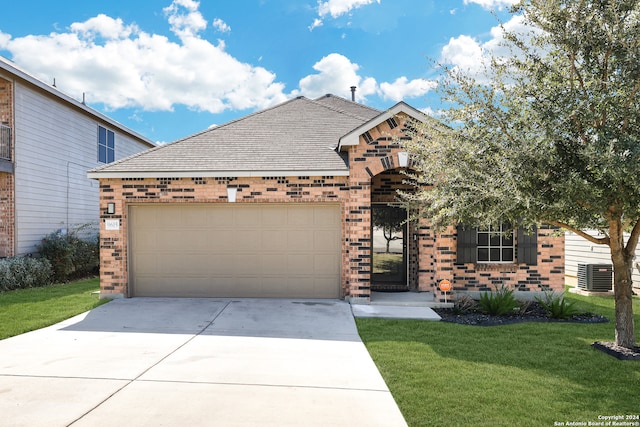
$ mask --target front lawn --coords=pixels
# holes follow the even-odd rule
[[[640,415],[638,399],[640,387],[640,361],[621,361],[589,346],[595,341],[614,341],[613,298],[582,297],[567,293],[567,298],[577,302],[585,310],[605,315],[613,321],[602,324],[531,323],[486,327],[461,325],[441,322],[402,320],[356,319],[360,334],[410,426],[552,426],[570,422],[599,422],[599,416],[618,415]],[[640,301],[636,298],[634,308],[637,336],[640,328]]]
[[[54,324],[103,304],[109,300],[99,300],[98,295],[92,293],[99,289],[99,278],[95,278],[71,283],[38,288],[34,288],[10,291],[0,293],[0,340]]]

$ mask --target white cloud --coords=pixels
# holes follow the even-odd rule
[[[464,4],[474,3],[479,5],[486,10],[497,9],[501,10],[505,7],[511,6],[517,3],[520,0],[464,0]]]
[[[358,76],[359,65],[351,62],[348,58],[340,54],[333,53],[324,57],[312,67],[319,73],[309,75],[301,79],[299,83],[300,91],[294,91],[294,94],[300,94],[310,98],[315,98],[328,93],[345,96],[345,94],[350,94],[350,87],[354,85],[358,87],[356,94],[356,100],[361,101],[365,100],[367,95],[371,95],[377,93],[377,84],[374,78]]]
[[[321,19],[317,18],[316,18],[312,24],[308,27],[311,32],[314,29],[323,25],[323,21]]]
[[[10,52],[14,61],[47,82],[52,82],[55,77],[58,89],[78,99],[86,92],[88,103],[103,103],[109,110],[131,107],[151,111],[171,111],[174,105],[181,104],[194,110],[218,113],[228,109],[264,108],[286,100],[284,84],[277,82],[275,74],[263,68],[241,62],[225,51],[224,41],[213,43],[200,37],[199,32],[206,28],[206,22],[198,10],[198,2],[190,0],[176,0],[164,10],[171,28],[180,41],[172,41],[167,37],[142,31],[134,25],[125,25],[122,20],[100,15],[81,22],[71,24],[68,31],[41,35],[32,35],[16,38],[0,32],[0,47]]]
[[[380,84],[380,91],[384,99],[390,99],[394,101],[400,101],[407,98],[413,98],[425,95],[428,92],[436,88],[437,82],[424,79],[416,79],[409,81],[406,77],[402,76],[394,81],[393,83],[388,83],[384,82]]]
[[[324,2],[320,1],[319,2],[318,10],[319,16],[323,17],[329,14],[334,19],[342,15],[347,13],[353,9],[356,9],[365,5],[371,4],[375,1],[379,4],[381,0],[329,0]]]
[[[223,33],[232,31],[231,30],[231,28],[226,22],[219,18],[217,18],[213,20],[213,25],[218,31]]]
[[[524,39],[530,37],[530,33],[540,31],[537,29],[526,25],[523,16],[517,14],[501,26],[496,26],[491,29],[490,34],[491,38],[484,42],[467,35],[462,35],[450,39],[447,45],[442,48],[440,58],[440,62],[451,65],[455,68],[462,70],[478,77],[484,72],[484,65],[491,56],[498,57],[502,56],[505,57],[512,54],[507,47],[504,46],[504,34],[503,29],[511,33],[517,34]]]
[[[374,2],[380,4],[380,0],[328,0],[326,1],[318,0],[318,14],[319,18],[316,18],[309,28],[311,30],[323,25],[323,19],[330,15],[333,20],[355,9],[374,3]]]
[[[303,95],[309,98],[315,98],[330,93],[347,98],[351,97],[350,86],[356,86],[356,101],[365,103],[367,96],[374,95],[395,101],[422,96],[436,87],[437,83],[432,81],[421,79],[410,80],[403,76],[391,83],[385,82],[378,84],[375,78],[359,75],[360,66],[343,55],[336,53],[332,53],[324,57],[313,66],[317,73],[308,75],[299,81],[299,90],[294,91],[291,95]]]
[[[207,22],[198,10],[199,6],[199,2],[192,0],[174,0],[171,5],[163,9],[168,18],[173,33],[182,38],[187,37],[195,37],[201,31],[207,28]]]
[[[84,22],[80,23],[73,23],[70,28],[74,32],[82,35],[83,38],[88,39],[94,39],[96,35],[106,39],[115,40],[129,37],[133,32],[137,31],[137,27],[135,25],[125,26],[123,22],[120,18],[114,19],[103,14],[99,14],[98,16],[91,18]]]

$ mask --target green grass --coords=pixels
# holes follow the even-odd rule
[[[3,339],[48,326],[89,310],[98,306],[109,300],[99,300],[97,295],[91,293],[99,289],[99,278],[86,280],[65,284],[39,288],[34,288],[4,292],[0,293],[0,339]]]
[[[483,327],[424,321],[369,319],[356,319],[360,334],[410,426],[553,426],[555,422],[579,421],[596,422],[599,415],[639,415],[638,393],[640,389],[640,361],[622,361],[590,347],[594,341],[614,341],[614,324],[526,323],[505,326]],[[598,313],[613,319],[613,298],[583,297],[567,293],[567,298],[585,310]],[[634,304],[636,328],[640,327],[640,302],[636,297]]]

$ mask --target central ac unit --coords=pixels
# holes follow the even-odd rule
[[[578,288],[589,291],[600,292],[604,292],[612,290],[612,265],[608,264],[578,264]]]

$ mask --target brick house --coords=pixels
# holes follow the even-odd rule
[[[356,302],[368,302],[373,290],[407,290],[433,292],[439,300],[443,295],[435,288],[439,280],[450,279],[456,291],[470,292],[491,289],[502,284],[530,294],[546,289],[562,290],[564,279],[564,239],[551,230],[540,227],[532,236],[519,231],[498,236],[478,230],[451,227],[443,233],[436,233],[426,220],[406,222],[407,213],[397,202],[397,188],[408,189],[403,172],[411,163],[395,137],[403,138],[407,117],[430,123],[431,119],[402,101],[383,112],[330,94],[314,100],[300,97],[209,130],[89,171],[89,177],[100,181],[101,243],[101,296],[270,297],[346,298]]]
[[[96,182],[87,178],[86,171],[101,165],[153,147],[153,143],[147,139],[36,78],[4,58],[0,57],[0,258],[25,255],[36,251],[36,246],[46,234],[59,230],[71,229],[82,225],[93,224],[95,231],[98,226],[99,189]]]

